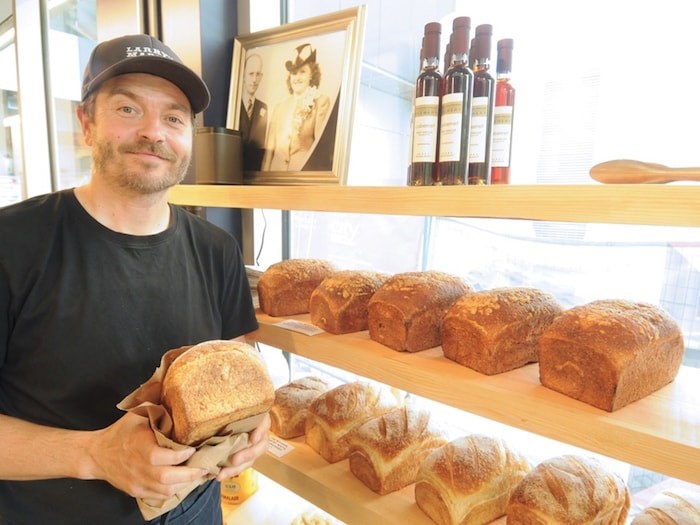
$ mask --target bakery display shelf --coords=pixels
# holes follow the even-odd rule
[[[585,184],[581,185],[522,185],[426,187],[291,186],[213,185],[178,185],[170,191],[170,200],[173,204],[209,207],[251,208],[380,214],[523,219],[552,221],[680,226],[700,226],[700,186],[636,184],[622,185]]]
[[[284,441],[294,449],[280,458],[269,453],[256,461],[255,468],[266,476],[289,489],[310,502],[348,524],[429,525],[433,523],[416,505],[414,495],[414,485],[410,485],[398,491],[383,495],[376,494],[353,475],[349,468],[348,459],[335,463],[329,463],[308,446],[302,437]],[[489,525],[498,525],[506,523],[504,517]]]
[[[249,335],[249,339],[336,367],[489,419],[586,449],[691,483],[700,484],[700,387],[700,370],[683,366],[675,381],[655,393],[610,414],[541,386],[536,363],[502,374],[486,376],[446,359],[439,347],[415,353],[398,352],[370,340],[367,331],[337,336],[326,333],[309,336],[275,325],[283,319],[270,317],[258,310],[259,329]],[[308,323],[310,318],[307,314],[288,317]]]

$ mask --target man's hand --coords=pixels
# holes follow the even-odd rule
[[[269,432],[271,421],[268,413],[260,424],[260,425],[251,432],[249,436],[249,447],[235,452],[229,459],[227,463],[228,466],[223,468],[215,478],[220,481],[237,475],[247,468],[252,467],[256,459],[264,454],[267,450],[269,442]]]

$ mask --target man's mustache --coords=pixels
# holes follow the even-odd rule
[[[123,153],[137,154],[144,153],[154,155],[164,160],[171,161],[171,162],[177,160],[177,156],[170,150],[162,144],[151,142],[138,142],[140,143],[123,144],[118,147],[118,152]]]

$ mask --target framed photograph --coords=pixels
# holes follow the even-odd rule
[[[346,184],[354,112],[359,86],[366,6],[357,7],[288,24],[236,38],[234,43],[226,128],[240,131],[243,145],[244,184],[308,185],[319,184]]]

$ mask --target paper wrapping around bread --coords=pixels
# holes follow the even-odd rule
[[[431,453],[422,463],[418,472],[414,491],[417,505],[437,525],[460,525],[469,523],[482,524],[489,523],[505,514],[507,504],[514,489],[530,470],[530,465],[522,454],[508,445],[504,440],[483,435],[475,434],[456,439]]]
[[[616,474],[605,469],[599,461],[593,458],[574,455],[564,455],[551,458],[542,462],[526,475],[514,490],[507,507],[507,524],[512,525],[529,525],[533,524],[552,525],[565,523],[575,525],[624,525],[630,508],[630,494],[623,480]]]
[[[275,398],[274,387],[264,362],[259,353],[251,346],[242,341],[206,341],[194,346],[176,358],[169,367],[163,381],[162,390],[162,403],[168,409],[173,421],[173,438],[181,444],[192,445],[217,434],[230,423],[266,412],[271,408]]]
[[[442,349],[445,357],[484,374],[491,375],[508,371],[536,361],[538,357],[538,340],[542,333],[563,309],[551,294],[534,288],[509,287],[488,290],[467,294],[458,299],[446,312],[441,328]]]
[[[307,376],[292,381],[276,389],[274,404],[270,410],[271,424],[271,431],[278,436],[285,439],[289,439],[304,435],[306,419],[309,405],[320,395],[330,389],[329,383],[321,378],[313,376]]]
[[[359,426],[349,439],[349,467],[351,472],[370,489],[381,495],[396,491],[415,482],[417,472],[423,459],[432,451],[446,443],[444,432],[431,422],[430,414],[426,411],[407,405],[371,419]]]
[[[397,406],[396,398],[386,389],[365,382],[357,381],[340,385],[318,396],[309,406],[305,429],[305,440],[307,444],[327,461],[331,463],[337,462],[347,458],[349,450],[349,441],[354,431],[365,422],[374,417],[390,411]]]
[[[434,347],[440,345],[440,326],[445,313],[454,302],[466,293],[471,292],[471,287],[460,278],[443,272],[433,271],[409,272],[392,275],[375,293],[369,301],[368,310],[368,326],[370,338],[394,350],[414,352]]]
[[[604,410],[615,411],[654,392],[674,380],[680,368],[684,352],[683,336],[677,323],[661,309],[649,304],[618,300],[600,300],[569,309],[560,315],[542,334],[539,344],[539,367],[541,384],[551,389]]]
[[[209,475],[193,481],[168,499],[151,499],[137,498],[137,504],[145,520],[151,520],[166,513],[180,504],[197,487],[208,480],[210,476],[216,476],[222,468],[229,466],[229,460],[234,453],[249,446],[248,433],[260,425],[267,414],[263,413],[233,422],[219,431],[218,435],[213,436],[194,446],[196,451],[184,464],[189,467],[204,469]],[[162,404],[161,397],[163,380],[171,364],[182,354],[191,348],[191,345],[170,350],[163,355],[160,364],[149,379],[126,397],[116,406],[122,410],[147,418],[159,446],[176,450],[180,450],[191,447],[177,442],[172,438],[173,422],[168,409]]]
[[[654,496],[649,504],[631,521],[631,525],[700,525],[700,489],[694,491],[683,488],[674,488],[661,491]]]
[[[342,334],[367,330],[368,326],[367,316],[368,302],[373,295],[389,276],[380,272],[346,270],[336,272],[325,278],[311,294],[309,305],[310,320],[315,325],[332,334]]]
[[[309,300],[314,289],[327,277],[337,270],[333,264],[327,261],[318,259],[288,259],[269,266],[259,278],[257,288],[260,310],[271,316],[282,316],[309,313]]]

